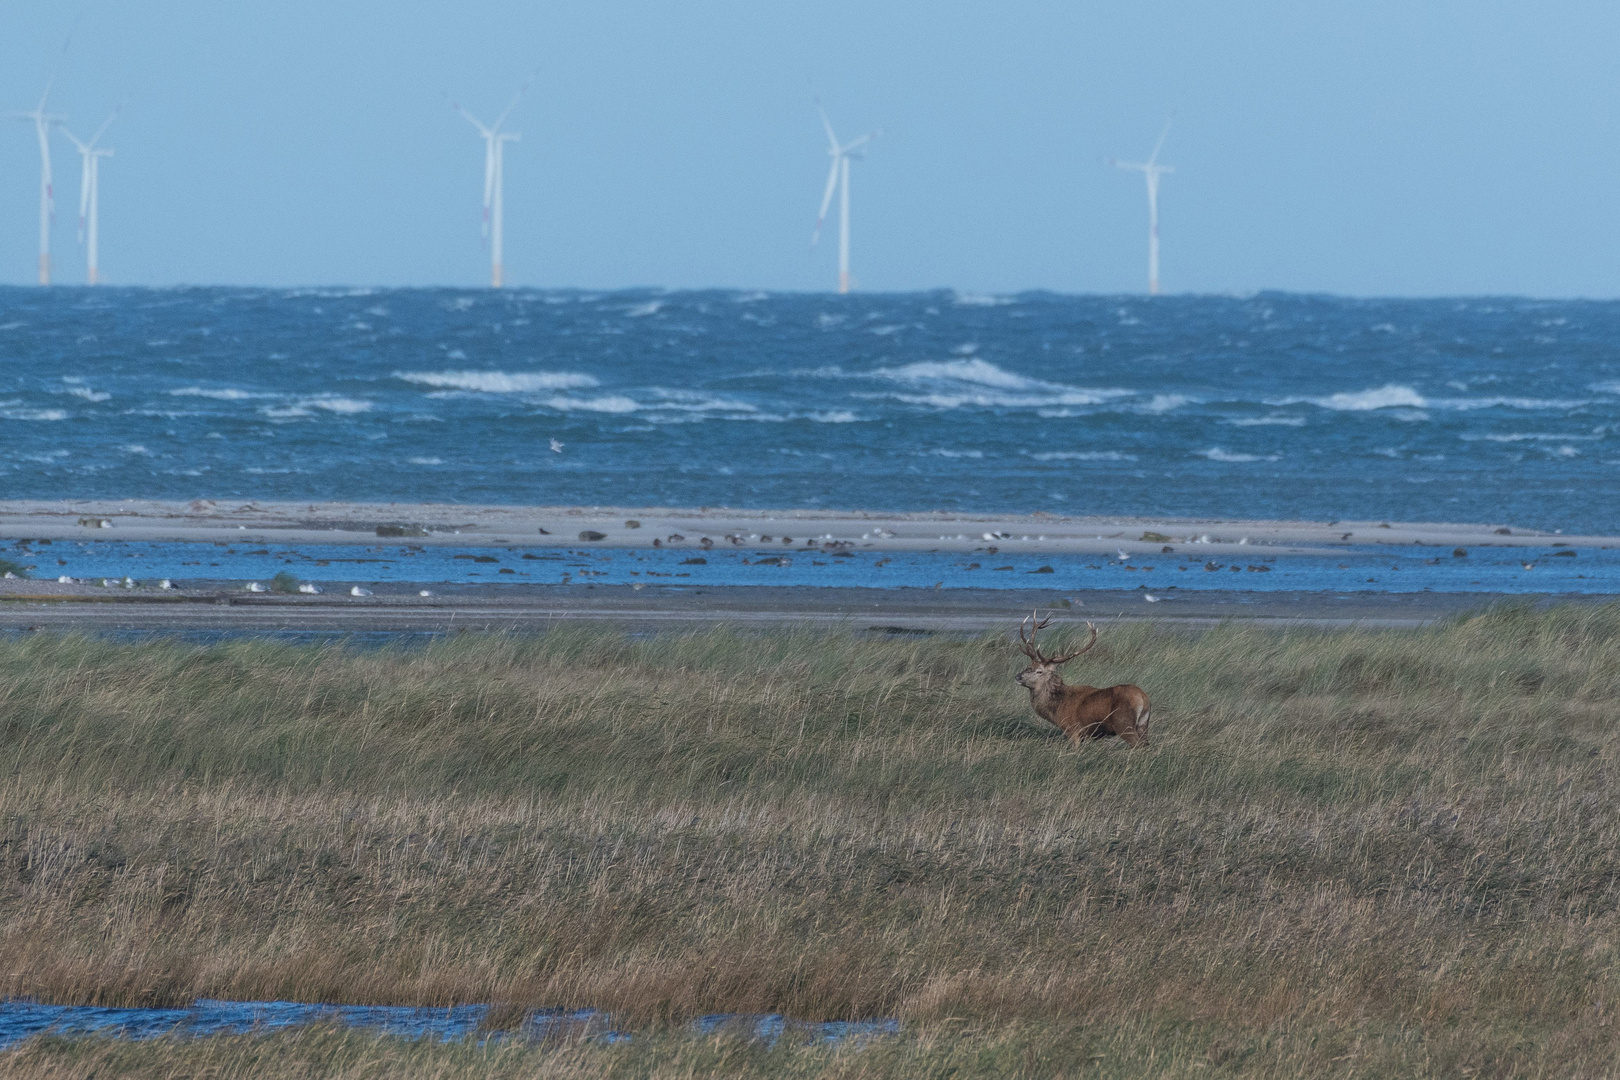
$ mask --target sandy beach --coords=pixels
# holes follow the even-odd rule
[[[740,510],[725,508],[546,507],[409,503],[287,502],[200,499],[189,502],[129,500],[0,501],[0,538],[93,539],[373,544],[381,534],[423,545],[502,545],[577,547],[583,542],[611,548],[700,548],[706,545],[774,545],[791,550],[822,548],[832,544],[876,551],[1000,551],[1008,553],[1155,553],[1167,546],[1196,545],[1199,552],[1229,557],[1258,544],[1279,554],[1330,555],[1350,545],[1373,544],[1486,547],[1544,546],[1552,543],[1577,548],[1620,548],[1620,536],[1550,534],[1509,523],[1468,524],[1382,521],[1285,521],[1129,517],[793,510]]]

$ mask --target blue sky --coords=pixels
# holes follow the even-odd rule
[[[447,91],[479,113],[496,113],[532,71],[536,81],[510,122],[524,137],[507,155],[507,280],[530,286],[829,289],[836,245],[808,245],[827,160],[812,97],[819,92],[841,134],[881,128],[885,136],[854,169],[854,273],[861,288],[1139,292],[1145,287],[1146,203],[1140,176],[1104,167],[1105,156],[1143,157],[1173,111],[1162,200],[1164,288],[1170,292],[1320,291],[1364,295],[1620,296],[1619,6],[1569,2],[1039,3],[645,0],[563,5],[477,0],[385,3],[56,0],[0,3],[8,59],[0,83],[6,108],[30,108],[53,66],[60,63],[53,103],[83,136],[123,99],[102,173],[102,275],[112,283],[478,285],[488,272],[478,228],[483,151],[474,131],[445,106]],[[0,140],[0,283],[33,280],[38,158],[29,126],[11,122]],[[74,243],[78,157],[58,140],[57,280],[82,281],[83,253]]]

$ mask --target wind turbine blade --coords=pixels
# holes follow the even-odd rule
[[[832,163],[813,234],[811,243],[812,247],[818,242],[820,232],[833,197],[837,181],[840,161],[840,157],[835,154]]]
[[[495,142],[493,138],[486,137],[486,163],[483,202],[483,215],[482,234],[488,237],[490,228],[490,218],[495,178]]]
[[[122,104],[119,108],[114,110],[108,117],[88,142],[87,147],[94,147],[104,133],[117,116],[121,110]]]
[[[507,107],[498,117],[492,126],[493,130],[498,130],[510,113],[524,96],[534,81],[534,75],[531,75],[519,89]]]
[[[817,99],[817,108],[826,133],[829,140],[830,152],[836,156],[841,149],[827,115]]]
[[[1167,121],[1156,144],[1147,164],[1152,165],[1156,162],[1157,156],[1163,145],[1173,122],[1174,116],[1172,115]]]
[[[491,134],[491,129],[487,127],[464,107],[449,97],[448,93],[444,93],[445,98],[450,107],[466,119],[482,134],[487,137]]]
[[[79,210],[78,233],[78,242],[83,243],[85,239],[85,233],[87,214],[91,190],[91,154],[87,148],[82,152],[83,162],[81,178],[81,196]]]

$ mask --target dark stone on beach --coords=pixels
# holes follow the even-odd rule
[[[591,542],[600,541],[606,539],[606,534],[595,530],[583,530],[578,535],[578,540]]]
[[[1174,546],[1166,545],[1161,548],[1161,553],[1172,553],[1175,551]]]
[[[1512,535],[1511,529],[1505,527],[1501,527],[1494,530],[1495,535]]]
[[[383,524],[376,527],[376,535],[380,537],[424,537],[428,535],[428,530],[424,527],[419,525],[397,524]]]
[[[624,522],[624,527],[628,529],[639,529],[641,526],[641,521],[634,519],[629,519]]]
[[[1462,558],[1467,557],[1468,553],[1466,549],[1458,546],[1452,553],[1453,557],[1458,558]]]

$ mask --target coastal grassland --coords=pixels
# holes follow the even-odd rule
[[[0,1055],[0,1075],[518,1075],[778,1075],[1604,1075],[1620,1070],[1620,787],[1620,607],[1504,608],[1420,631],[1110,626],[1070,681],[1140,683],[1154,698],[1153,747],[1133,753],[1114,740],[1074,748],[1035,722],[1012,677],[1022,660],[1004,641],[725,631],[633,639],[591,629],[449,639],[423,648],[369,650],[245,641],[209,646],[33,635],[0,642],[0,994],[82,1004],[174,1004],[205,997],[443,1005],[491,1001],[512,1021],[538,1006],[596,1006],[645,1036],[621,1045],[418,1045],[340,1031],[140,1045],[46,1039]],[[845,1048],[687,1036],[684,1021],[717,1012],[781,1012],[804,1020],[900,1016],[903,1034]]]

